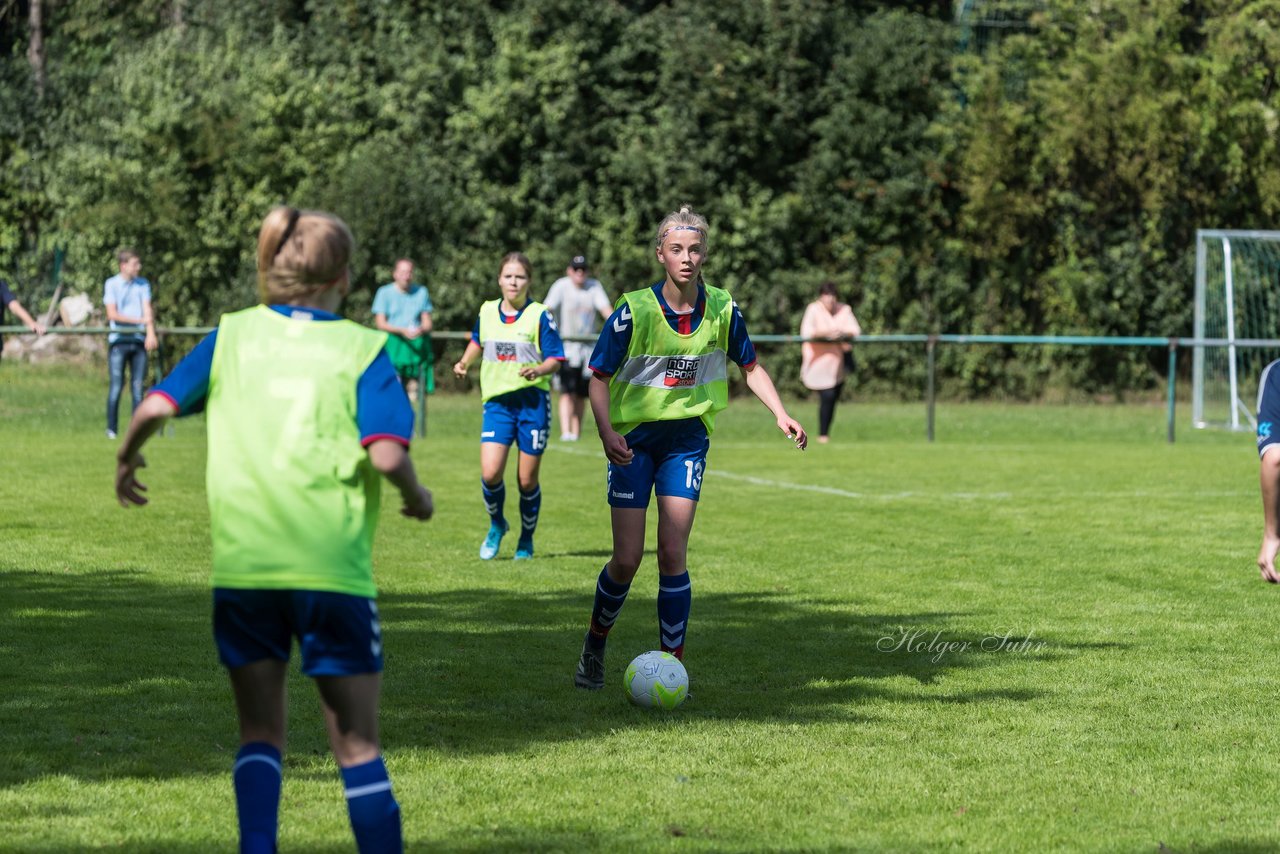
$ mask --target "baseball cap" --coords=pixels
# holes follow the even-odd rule
[[[573,268],[587,269],[588,265],[586,257],[583,255],[577,255],[572,258],[569,266]]]

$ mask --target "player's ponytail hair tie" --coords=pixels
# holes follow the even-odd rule
[[[348,268],[354,249],[354,240],[348,227],[339,217],[323,211],[294,209],[290,206],[279,206],[267,214],[259,233],[257,263],[260,300],[266,304],[285,304],[306,299],[330,287]]]
[[[278,256],[294,232],[302,212],[299,209],[289,208],[289,217],[283,233],[276,247],[272,257],[273,259]]]

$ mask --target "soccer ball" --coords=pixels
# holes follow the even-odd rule
[[[627,667],[624,676],[624,690],[631,701],[640,706],[673,709],[680,705],[688,696],[688,674],[681,661],[668,652],[650,651],[637,656]]]

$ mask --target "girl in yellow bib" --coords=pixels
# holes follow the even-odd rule
[[[432,495],[419,484],[407,451],[414,418],[385,349],[386,336],[341,318],[336,312],[349,287],[349,261],[355,244],[346,223],[327,213],[279,207],[265,217],[258,240],[258,276],[262,305],[229,314],[149,395],[135,413],[117,458],[116,493],[123,506],[147,504],[135,471],[144,465],[140,450],[169,416],[208,411],[207,487],[212,537],[214,639],[233,686],[242,743],[232,770],[242,852],[275,852],[286,715],[285,676],[293,638],[298,640],[304,673],[314,678],[322,700],[330,744],[339,765],[353,830],[360,852],[401,851],[400,814],[378,744],[378,705],[384,656],[371,565],[372,542],[379,513],[380,472],[399,489],[405,516],[425,521],[433,514]]]
[[[647,508],[651,493],[656,493],[658,508],[658,608],[661,648],[682,659],[691,599],[686,550],[705,472],[707,450],[716,415],[728,402],[727,362],[733,361],[744,370],[748,387],[775,416],[778,428],[802,450],[808,441],[802,426],[788,415],[767,372],[758,362],[741,314],[728,292],[704,284],[700,272],[707,250],[707,221],[686,205],[663,220],[657,231],[656,254],[666,273],[664,281],[623,295],[597,343],[591,359],[590,401],[608,462],[607,489],[612,518],[613,552],[598,577],[591,619],[575,675],[576,686],[593,690],[604,687],[604,645],[643,557]]]
[[[514,559],[533,558],[533,537],[539,517],[541,503],[539,468],[550,430],[550,377],[565,359],[563,345],[554,321],[543,305],[527,298],[532,274],[529,260],[522,253],[510,253],[502,259],[499,277],[502,298],[484,303],[462,358],[454,366],[454,374],[462,379],[475,358],[482,357],[480,380],[483,406],[481,441],[482,495],[492,522],[478,553],[482,560],[494,559],[509,525],[504,514],[505,496],[504,474],[511,444],[519,446],[518,477],[521,530]]]

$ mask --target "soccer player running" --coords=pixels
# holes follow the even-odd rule
[[[262,224],[257,247],[258,284],[263,305],[222,316],[219,325],[146,398],[136,412],[120,449],[114,489],[123,507],[148,503],[136,471],[145,465],[140,449],[168,417],[208,410],[207,486],[213,546],[213,632],[221,660],[228,669],[238,712],[241,746],[232,769],[242,852],[273,852],[276,844],[286,717],[286,671],[293,636],[299,641],[303,670],[318,686],[331,747],[340,768],[352,827],[360,852],[402,851],[400,813],[379,748],[378,707],[384,656],[370,558],[378,515],[380,472],[399,490],[404,516],[425,521],[433,515],[433,497],[419,482],[407,453],[414,417],[385,349],[386,335],[340,318],[336,312],[349,287],[348,263],[355,245],[347,225],[331,214],[280,207],[271,211]]]
[[[778,428],[802,450],[808,442],[804,429],[786,411],[767,372],[758,362],[742,316],[728,291],[703,284],[701,270],[707,251],[708,224],[687,205],[665,217],[657,231],[656,255],[666,272],[665,281],[623,295],[601,334],[591,358],[590,402],[607,459],[607,488],[612,520],[613,552],[598,578],[590,622],[574,678],[577,687],[593,690],[604,687],[604,647],[643,556],[647,510],[651,492],[657,494],[659,587],[657,601],[661,648],[682,660],[691,602],[687,548],[702,483],[715,415],[728,404],[727,361],[732,360],[744,370],[748,387],[775,416]]]
[[[483,408],[481,439],[482,496],[491,522],[479,552],[480,559],[491,560],[497,555],[502,538],[510,528],[504,514],[505,492],[504,474],[511,444],[518,444],[518,478],[521,530],[514,557],[519,560],[534,557],[533,539],[541,507],[539,468],[550,430],[550,377],[564,360],[564,349],[556,325],[544,305],[527,298],[532,276],[530,261],[518,251],[502,258],[498,282],[503,297],[483,303],[463,356],[454,366],[454,375],[463,379],[475,358],[482,357],[480,379]]]

